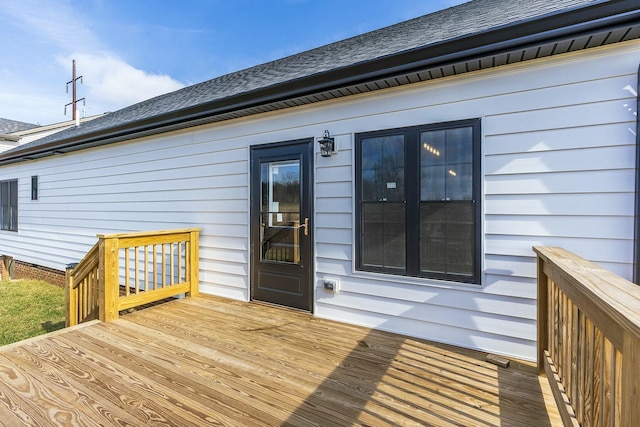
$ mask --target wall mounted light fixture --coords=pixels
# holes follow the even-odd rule
[[[320,146],[320,152],[322,157],[331,157],[332,154],[336,152],[335,138],[331,137],[328,130],[325,130],[322,137],[318,138],[318,142]]]

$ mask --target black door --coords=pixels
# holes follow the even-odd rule
[[[313,286],[312,279],[312,229],[311,225],[312,213],[312,177],[313,139],[253,147],[251,151],[251,295],[252,299],[304,310],[311,311]]]

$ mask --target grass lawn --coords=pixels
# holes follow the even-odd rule
[[[4,345],[56,330],[65,327],[65,290],[40,280],[16,280],[12,281],[0,281],[0,345]]]

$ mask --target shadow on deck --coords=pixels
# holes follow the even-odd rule
[[[485,362],[482,353],[320,319],[289,310],[204,296],[182,299],[124,315],[112,323],[93,322],[0,348],[0,422],[9,424],[61,425],[236,425],[240,426],[277,425],[439,425],[519,425],[553,426],[562,425],[546,379],[537,377],[534,365],[515,362],[507,370]]]

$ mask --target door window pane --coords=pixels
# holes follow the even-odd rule
[[[265,261],[291,263],[300,263],[300,257],[301,207],[300,202],[300,161],[269,162],[261,164],[261,260]]]

